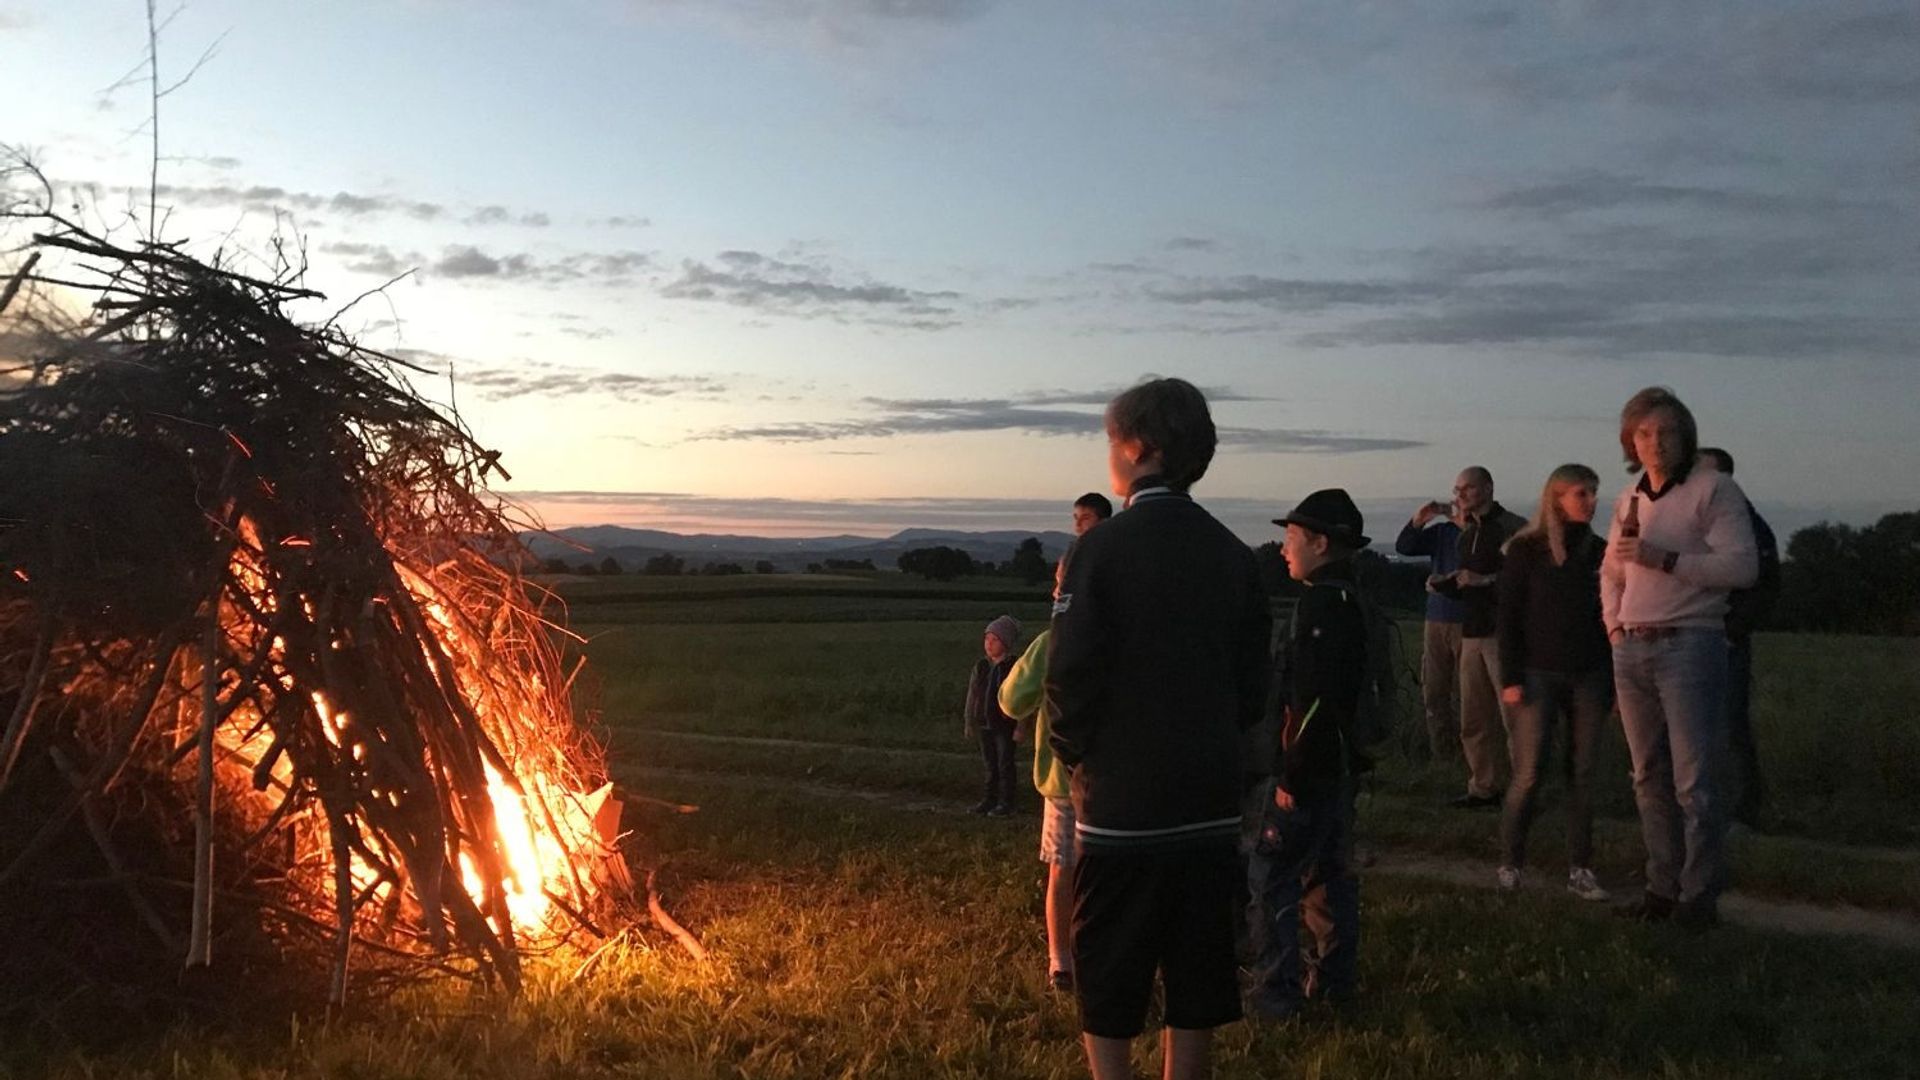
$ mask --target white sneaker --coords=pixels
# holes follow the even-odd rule
[[[1511,866],[1501,866],[1497,869],[1496,876],[1499,890],[1509,892],[1515,891],[1520,887],[1521,877],[1521,872],[1519,868]]]
[[[1598,883],[1595,874],[1591,869],[1583,867],[1570,868],[1567,885],[1568,891],[1582,900],[1596,902],[1603,902],[1610,899],[1610,893]]]

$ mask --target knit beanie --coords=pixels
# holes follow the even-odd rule
[[[1021,630],[1019,622],[1009,615],[1001,615],[990,622],[984,632],[998,637],[1010,653],[1018,646]]]

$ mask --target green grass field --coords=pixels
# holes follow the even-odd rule
[[[0,1036],[0,1076],[308,1078],[709,1077],[1046,1077],[1083,1075],[1071,1003],[1045,989],[1035,816],[993,821],[927,809],[971,803],[980,769],[959,731],[958,700],[985,621],[1005,609],[1037,628],[1045,602],[1018,588],[993,596],[897,579],[599,579],[570,590],[574,628],[586,637],[617,777],[637,793],[701,807],[687,816],[633,803],[636,861],[660,867],[669,905],[714,953],[702,966],[644,922],[582,973],[578,955],[540,961],[524,997],[513,1002],[447,985],[417,986],[386,1006],[330,1023],[274,1017],[244,1028],[182,1027],[88,1048]],[[1483,888],[1380,872],[1364,877],[1363,1001],[1351,1012],[1273,1027],[1231,1026],[1219,1038],[1221,1077],[1894,1077],[1920,1074],[1920,953],[1847,939],[1730,926],[1702,939],[1625,924],[1547,890],[1503,897]],[[1780,806],[1796,835],[1737,838],[1737,888],[1766,897],[1812,899],[1920,915],[1920,860],[1910,849],[1920,822],[1920,672],[1914,641],[1763,637],[1755,721]],[[1460,783],[1449,767],[1388,762],[1362,808],[1366,844],[1492,871],[1494,818],[1438,808]],[[1610,886],[1630,892],[1640,857],[1620,746],[1609,749],[1598,863]],[[1559,822],[1551,805],[1534,831],[1539,866],[1557,866]]]

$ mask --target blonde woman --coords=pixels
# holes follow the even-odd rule
[[[1499,584],[1498,630],[1503,702],[1510,716],[1509,741],[1512,776],[1504,798],[1500,832],[1504,857],[1496,875],[1501,889],[1518,889],[1544,764],[1562,716],[1566,719],[1568,890],[1582,900],[1605,901],[1609,895],[1592,872],[1591,769],[1598,737],[1609,711],[1612,686],[1609,644],[1601,615],[1600,572],[1606,544],[1591,531],[1599,480],[1595,471],[1581,464],[1566,464],[1550,473],[1531,523],[1511,540]]]

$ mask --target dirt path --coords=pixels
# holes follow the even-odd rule
[[[1733,892],[1721,897],[1720,910],[1725,922],[1749,928],[1802,935],[1851,937],[1890,947],[1920,950],[1920,918],[1845,906],[1830,906],[1771,899]],[[849,800],[896,810],[967,817],[968,810],[957,802],[916,793],[751,774],[629,765],[625,771],[638,778],[670,784],[675,782],[766,790],[772,786],[784,792],[831,800]],[[1401,849],[1374,849],[1367,873],[1434,881],[1461,887],[1494,888],[1491,868],[1478,863]],[[676,737],[754,745],[866,750],[897,753],[928,753],[794,740],[702,735]],[[1524,884],[1529,891],[1557,892],[1562,885],[1541,875]]]

